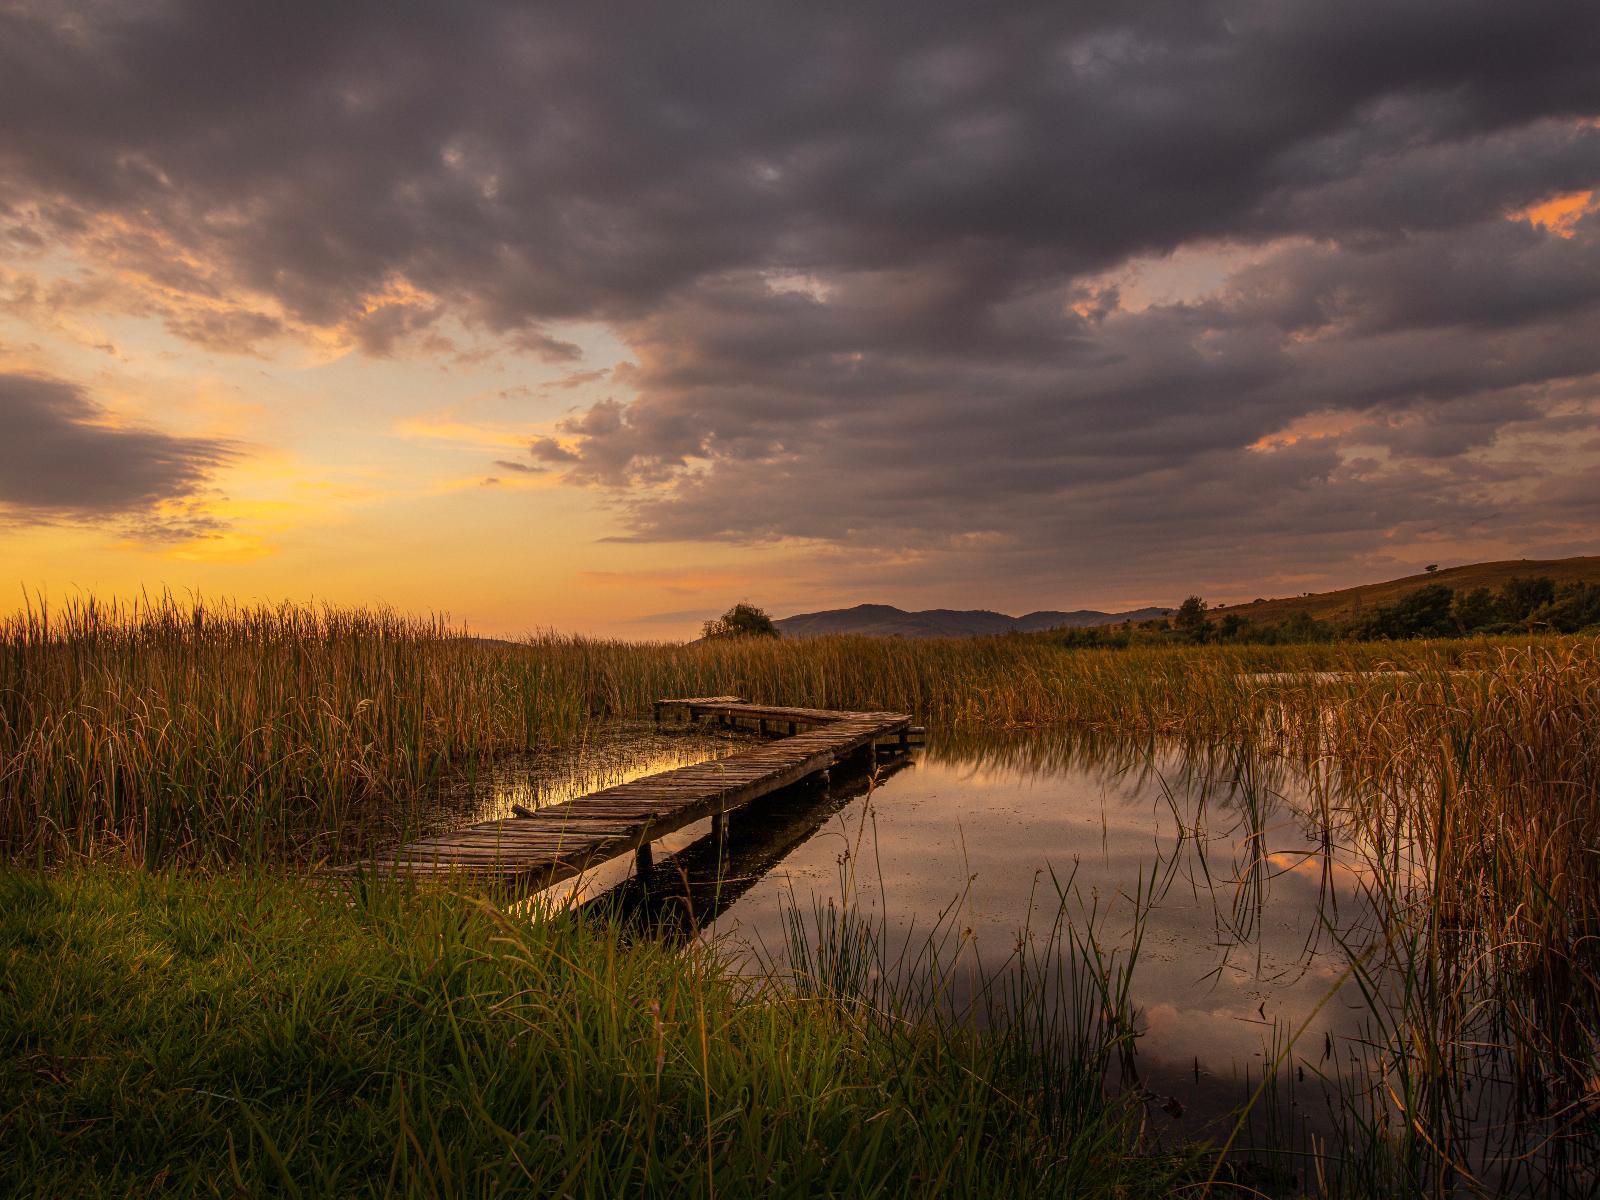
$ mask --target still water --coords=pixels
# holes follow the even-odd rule
[[[1136,1052],[1112,1062],[1105,1085],[1142,1099],[1149,1132],[1160,1141],[1226,1140],[1246,1110],[1236,1147],[1271,1148],[1263,1189],[1297,1193],[1345,1147],[1434,1140],[1414,1114],[1418,1097],[1442,1105],[1431,1119],[1451,1131],[1450,1182],[1437,1194],[1600,1195],[1600,1131],[1588,1131],[1586,1085],[1511,1069],[1499,1016],[1525,1000],[1515,988],[1479,1003],[1483,944],[1441,925],[1430,940],[1408,941],[1411,916],[1429,911],[1426,868],[1406,861],[1412,847],[1389,829],[1358,835],[1335,780],[1265,753],[1037,731],[964,737],[933,730],[927,748],[773,794],[730,815],[725,839],[712,838],[709,820],[656,843],[655,865],[639,875],[629,857],[535,897],[536,906],[602,903],[645,936],[703,940],[735,970],[782,977],[835,913],[875,931],[879,974],[936,977],[940,1009],[980,1023],[1020,1011],[1067,1011],[1071,989],[1096,972],[1126,989],[1118,1021]],[[618,721],[563,752],[516,759],[454,787],[430,821],[442,828],[567,800],[629,779],[746,750],[751,736]],[[1460,986],[1465,1018],[1436,1035],[1408,982],[1423,962],[1450,995]],[[1067,973],[1019,1003],[992,1005],[1042,957]],[[1452,1055],[1443,1073],[1416,1076],[1436,1043]]]
[[[1346,979],[1347,960],[1328,917],[1359,921],[1361,901],[1357,860],[1328,838],[1318,815],[1323,788],[1287,765],[1223,752],[1197,756],[1165,742],[1133,743],[1039,734],[966,740],[933,733],[928,747],[866,773],[842,774],[765,798],[731,816],[725,845],[717,846],[705,822],[657,843],[655,867],[639,879],[630,859],[616,860],[542,897],[549,904],[606,898],[637,919],[712,941],[734,966],[783,962],[787,916],[819,904],[848,905],[880,929],[883,942],[915,960],[934,944],[956,1000],[980,991],[986,974],[1003,969],[1020,944],[1047,935],[1061,913],[1125,965],[1138,935],[1132,991],[1137,1011],[1139,1083],[1160,1100],[1158,1120],[1181,1121],[1191,1133],[1240,1104],[1293,1030],[1301,1079],[1337,1068],[1340,1046],[1362,1038],[1367,1010]],[[567,753],[505,763],[457,793],[458,820],[508,816],[514,803],[533,809],[671,767],[741,752],[749,737],[655,729],[647,723],[616,723]],[[1296,1111],[1313,1115],[1317,1105],[1295,1102]]]

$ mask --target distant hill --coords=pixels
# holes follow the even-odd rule
[[[987,610],[957,610],[939,609],[910,612],[889,605],[863,604],[856,607],[796,615],[774,621],[785,638],[802,638],[843,634],[916,638],[992,635],[1013,632],[1031,632],[1066,627],[1085,627],[1151,619],[1172,613],[1170,608],[1147,608],[1121,613],[1081,610],[1069,612],[1039,611],[1016,617]]]
[[[1495,590],[1512,578],[1520,576],[1547,576],[1559,584],[1570,581],[1600,582],[1600,555],[1549,560],[1522,559],[1480,563],[1451,567],[1383,582],[1297,597],[1266,599],[1214,608],[1213,612],[1236,613],[1257,624],[1278,624],[1300,611],[1318,620],[1341,621],[1380,605],[1389,604],[1425,585],[1440,583],[1458,591],[1484,587]]]
[[[1115,613],[1096,610],[1040,611],[1016,617],[994,611],[935,609],[910,612],[890,605],[862,604],[854,607],[793,615],[773,622],[785,637],[798,639],[841,634],[913,638],[978,636],[1100,626],[1145,621],[1171,615],[1176,610],[1157,606]],[[1275,598],[1215,607],[1213,613],[1237,613],[1256,624],[1278,624],[1301,611],[1318,620],[1338,622],[1389,603],[1427,584],[1438,583],[1459,591],[1482,587],[1497,590],[1509,579],[1520,576],[1547,576],[1559,584],[1570,581],[1600,582],[1600,555],[1547,560],[1519,559],[1456,566],[1382,582],[1304,596]]]

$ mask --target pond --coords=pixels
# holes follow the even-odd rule
[[[880,765],[875,782],[858,773],[777,793],[732,815],[721,862],[702,822],[656,844],[657,864],[644,880],[634,878],[632,860],[616,860],[546,894],[549,901],[586,900],[608,894],[636,911],[647,904],[661,920],[689,919],[734,958],[781,954],[788,911],[830,898],[872,915],[899,942],[946,938],[974,966],[1006,960],[1024,928],[1047,929],[1064,902],[1075,916],[1091,918],[1108,949],[1127,944],[1139,913],[1145,926],[1135,973],[1143,1022],[1140,1054],[1168,1073],[1230,1080],[1269,1048],[1276,1027],[1300,1018],[1326,999],[1344,964],[1321,919],[1330,904],[1357,905],[1347,866],[1326,855],[1319,833],[1301,814],[1314,809],[1315,788],[1288,767],[1219,756],[1202,762],[1172,746],[1046,736],[961,740],[935,734],[928,748]],[[675,766],[740,753],[753,739],[703,731],[661,731],[644,722],[618,722],[597,729],[586,742],[560,754],[503,762],[452,797],[458,820],[509,816],[513,804],[537,808]],[[1306,1036],[1315,1039],[1357,1031],[1340,1004],[1326,1004]]]
[[[879,970],[936,972],[944,1005],[986,1021],[1025,957],[1043,954],[1080,972],[1089,947],[1113,988],[1126,983],[1136,1054],[1111,1068],[1111,1087],[1136,1089],[1147,1101],[1149,1129],[1159,1140],[1225,1139],[1271,1063],[1279,1066],[1241,1136],[1283,1149],[1296,1163],[1348,1135],[1354,1102],[1393,1031],[1351,967],[1377,939],[1371,874],[1375,855],[1340,828],[1334,780],[1246,750],[1040,732],[963,737],[934,730],[926,748],[879,763],[873,772],[843,773],[775,793],[732,815],[720,844],[705,822],[657,843],[655,865],[639,877],[631,859],[617,860],[540,897],[547,905],[600,900],[660,935],[705,938],[737,969],[767,972],[792,962],[796,943],[842,912],[875,932]],[[740,752],[754,742],[749,736],[656,729],[646,722],[617,722],[564,753],[508,762],[456,792],[457,820],[508,815],[513,803],[535,808],[675,766]],[[1491,1071],[1476,1083],[1471,1124],[1488,1160],[1507,1157],[1489,1145],[1509,1103]]]

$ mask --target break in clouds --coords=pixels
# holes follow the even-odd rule
[[[447,316],[519,352],[585,369],[559,322],[604,321],[628,347],[609,399],[571,414],[509,469],[547,470],[616,502],[620,537],[690,541],[801,538],[893,559],[903,578],[984,570],[1020,585],[1093,570],[1107,580],[1248,578],[1263,567],[1427,555],[1432,544],[1575,553],[1599,532],[1600,220],[1582,194],[1600,186],[1600,9],[1584,2],[1172,3],[1013,5],[589,5],[10,4],[0,21],[0,232],[12,262],[61,244],[151,278],[196,306],[168,323],[182,337],[243,351],[282,324],[341,328],[370,355],[427,353]]]

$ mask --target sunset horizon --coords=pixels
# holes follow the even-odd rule
[[[1600,1195],[1600,4],[1579,0],[1087,0],[1070,3],[553,3],[548,0],[0,0],[0,1197],[178,1196],[1000,1200],[1593,1200]]]
[[[0,14],[0,416],[0,585],[58,597],[156,592],[441,611],[494,636],[542,629],[679,640],[739,598],[783,615],[877,601],[906,608],[1109,609],[1329,590],[1419,572],[1429,563],[1572,556],[1600,550],[1600,102],[1591,25],[1564,4],[1464,6],[1442,33],[1413,5],[1267,9],[1245,5],[869,16],[835,28],[778,9],[616,16],[481,5],[459,12],[169,4],[78,9],[23,3]]]

